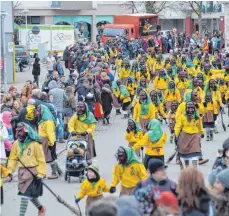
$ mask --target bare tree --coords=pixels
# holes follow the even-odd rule
[[[169,2],[167,1],[144,1],[145,9],[147,13],[150,13],[157,14],[161,12],[166,9],[169,4]]]
[[[184,2],[179,2],[179,8],[189,16],[192,16],[190,15],[195,14],[198,18],[199,32],[201,36],[202,32],[202,1],[188,1]]]
[[[14,22],[19,25],[24,24],[25,24],[25,16],[23,16],[22,11],[22,10],[17,9],[20,7],[21,3],[20,1],[14,1],[13,4],[13,10]]]

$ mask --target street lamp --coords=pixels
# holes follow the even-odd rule
[[[25,9],[21,12],[24,14],[26,23],[26,46],[28,49],[28,30],[27,21],[27,17],[29,13],[29,10],[27,9]]]
[[[7,81],[6,64],[6,57],[5,40],[4,24],[4,20],[7,14],[6,10],[3,8],[1,8],[1,45],[2,43],[1,48],[1,68],[2,70],[4,67],[4,71],[2,71],[2,77],[4,81],[4,90],[6,93],[7,89]],[[2,61],[3,60],[4,58],[4,61]]]

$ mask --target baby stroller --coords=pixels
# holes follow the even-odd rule
[[[73,137],[70,135],[67,142],[67,153],[66,164],[65,169],[66,167],[65,174],[65,181],[68,181],[69,184],[71,180],[71,176],[80,178],[79,179],[80,184],[84,178],[85,172],[85,170],[87,166],[86,157],[86,153],[88,144],[86,139],[83,137]]]

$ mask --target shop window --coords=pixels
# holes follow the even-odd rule
[[[40,17],[38,16],[34,17],[36,16],[32,17],[31,18],[31,24],[40,24]]]

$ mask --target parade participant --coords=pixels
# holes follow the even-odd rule
[[[86,196],[87,196],[85,211],[87,214],[88,209],[92,204],[98,200],[103,199],[103,193],[105,192],[109,192],[110,190],[110,188],[106,183],[104,179],[105,178],[100,177],[98,165],[90,165],[87,169],[87,179],[84,180],[80,187],[80,191],[75,199],[76,204],[77,203]]]
[[[121,85],[121,81],[119,80],[114,81],[112,82],[112,86],[111,89],[112,87],[113,97],[113,104],[116,110],[116,115],[117,115],[121,114],[120,110],[121,106],[120,93],[120,91],[119,86]]]
[[[169,127],[171,135],[170,138],[170,143],[173,143],[174,137],[175,139],[174,134],[174,129],[176,122],[176,113],[178,106],[179,105],[177,101],[172,101],[171,106],[171,108],[167,115],[167,118],[169,122]]]
[[[28,125],[25,123],[19,123],[16,130],[16,135],[17,139],[14,143],[11,152],[8,162],[8,174],[7,181],[12,181],[13,177],[13,173],[19,166],[18,177],[18,187],[19,191],[18,195],[22,196],[21,199],[20,211],[20,215],[25,215],[27,208],[29,199],[35,206],[38,210],[38,216],[44,216],[46,210],[44,206],[39,203],[38,197],[42,195],[43,191],[42,186],[42,180],[46,175],[46,167],[44,153],[41,146],[40,142],[40,138],[36,132]],[[30,170],[36,177],[31,175]]]
[[[197,167],[197,164],[198,160],[201,156],[201,148],[200,137],[204,138],[204,132],[201,119],[197,111],[194,103],[190,101],[186,103],[185,111],[184,115],[182,114],[179,119],[178,117],[176,120],[175,129],[174,127],[175,135],[175,142],[177,143],[179,155],[182,160],[183,158],[185,166],[189,166],[189,162],[191,159],[193,166]]]
[[[229,65],[227,64],[224,66],[225,72],[223,75],[225,77],[223,77],[228,87],[229,85]]]
[[[171,105],[172,101],[178,101],[176,102],[181,103],[181,99],[179,90],[175,88],[175,83],[172,79],[168,84],[168,88],[165,90],[164,95],[164,101],[167,114],[171,108]]]
[[[153,77],[154,71],[154,66],[156,62],[156,54],[155,50],[152,50],[148,58],[146,63],[147,65],[147,67]]]
[[[135,60],[132,64],[131,71],[130,75],[134,77],[138,84],[140,81],[140,67],[138,62],[136,61]]]
[[[203,128],[207,129],[206,130],[206,140],[208,141],[213,140],[213,130],[215,127],[215,121],[217,117],[218,113],[218,106],[217,101],[213,100],[212,101],[212,96],[210,92],[207,92],[205,96],[205,101],[203,102],[204,110],[205,115],[204,113],[202,120],[203,122]]]
[[[148,169],[150,174],[147,179],[144,180],[139,182],[138,183],[135,188],[133,194],[135,195],[138,190],[142,188],[145,188],[150,185],[152,186],[159,187],[160,192],[167,191],[171,192],[175,195],[177,195],[176,190],[177,184],[173,181],[168,178],[167,175],[166,171],[167,165],[166,165],[159,159],[152,158],[154,159],[150,159],[149,162]]]
[[[155,118],[155,110],[153,105],[151,102],[149,95],[146,91],[142,90],[140,93],[139,98],[139,102],[134,106],[133,119],[138,123],[139,123],[144,134],[147,130],[146,127],[150,120],[154,118]]]
[[[170,68],[171,68],[170,59],[168,56],[165,60],[165,64],[164,67],[167,71],[169,67]]]
[[[121,189],[120,196],[127,195],[131,195],[135,187],[138,182],[147,178],[147,173],[145,168],[141,162],[140,161],[133,149],[126,147],[119,147],[116,154],[116,158],[118,162],[115,166],[113,172],[110,192],[114,192],[116,191],[116,187],[119,183],[121,180]]]
[[[155,118],[159,120],[160,118],[161,115],[163,119],[166,120],[166,115],[164,111],[163,102],[162,104],[157,93],[157,91],[153,90],[150,93],[150,95],[151,101],[154,106],[155,112]]]
[[[62,174],[62,172],[58,165],[56,161],[57,157],[56,152],[56,142],[55,129],[56,121],[47,107],[43,105],[39,105],[36,110],[36,117],[38,124],[38,133],[41,138],[41,141],[45,157],[46,163],[50,163],[51,168],[52,172],[48,179],[57,179],[59,174],[60,177]]]
[[[125,85],[127,81],[128,77],[130,74],[130,64],[128,60],[123,60],[121,66],[121,67],[118,74],[121,81],[123,85]]]
[[[156,57],[156,61],[153,68],[154,68],[154,72],[155,71],[158,69],[159,70],[164,68],[164,63],[165,65],[163,58],[162,60],[162,55],[157,55]]]
[[[144,134],[144,135],[141,140],[132,147],[135,150],[139,149],[141,147],[145,146],[145,154],[144,165],[146,168],[147,170],[149,161],[152,158],[156,158],[162,160],[164,163],[164,145],[167,139],[167,134],[164,132],[163,132],[160,121],[156,119],[152,119],[147,126],[147,128],[148,132]]]
[[[147,91],[148,94],[150,91],[150,89],[147,83],[146,78],[142,77],[144,78],[141,78],[138,86],[142,88],[143,90]]]
[[[76,136],[78,134],[85,137],[86,135],[88,138],[88,148],[87,155],[86,160],[87,158],[87,163],[90,164],[92,163],[92,158],[96,157],[95,145],[94,140],[94,133],[96,125],[96,121],[94,116],[93,113],[90,112],[86,103],[82,102],[78,102],[77,106],[77,110],[75,114],[73,115],[69,121],[68,127],[69,133],[71,133],[72,136]]]
[[[223,104],[225,105],[226,103],[225,99],[225,95],[227,91],[228,88],[224,79],[222,78],[220,78],[218,82],[218,89],[221,95],[221,99]]]
[[[199,103],[203,102],[204,98],[204,93],[203,89],[199,86],[199,82],[197,78],[195,76],[190,82],[188,88],[188,89],[193,91],[193,90],[197,92],[198,96],[197,102]]]
[[[154,90],[161,90],[163,92],[165,91],[170,80],[170,79],[166,73],[167,72],[163,69],[160,69],[159,71],[159,75],[157,76],[156,77],[154,81]]]
[[[173,71],[171,66],[169,67],[168,67],[166,71],[167,71],[167,73],[168,77],[172,80],[175,80],[176,75]]]
[[[195,68],[195,66],[192,61],[191,59],[187,59],[186,62],[186,69],[188,74],[191,78],[196,77],[197,72]]]
[[[128,118],[130,109],[131,99],[130,95],[125,85],[121,85],[119,86],[120,92],[120,98],[122,105],[122,110],[124,114],[124,118]]]
[[[122,54],[120,53],[119,52],[115,61],[115,67],[118,74],[119,74],[119,72],[121,67],[122,61]]]
[[[144,79],[143,78],[145,79],[147,83],[149,83],[151,79],[149,71],[147,68],[146,64],[143,64],[140,68],[140,79]]]
[[[180,93],[181,98],[182,102],[184,98],[184,94],[189,85],[190,80],[185,77],[187,77],[187,73],[184,71],[182,71],[178,73],[178,77],[176,78],[175,79],[176,88],[178,89]]]
[[[134,77],[130,76],[129,76],[127,80],[127,82],[126,87],[130,95],[131,99],[132,102],[133,99],[135,94],[136,84]]]
[[[142,137],[143,136],[141,128],[140,128],[138,123],[137,123],[132,119],[128,119],[128,124],[125,135],[125,138],[128,142],[128,147],[130,147],[130,148],[139,141]],[[136,151],[137,156],[140,156],[140,151]]]

